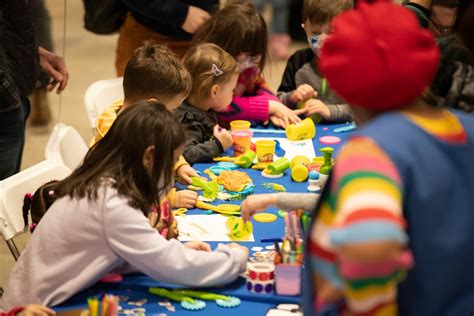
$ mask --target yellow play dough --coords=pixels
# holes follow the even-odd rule
[[[273,222],[277,220],[277,216],[273,214],[267,213],[258,213],[253,216],[253,219],[258,222],[262,222],[266,223]]]

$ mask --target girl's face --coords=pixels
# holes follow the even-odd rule
[[[261,55],[253,56],[252,56],[248,53],[241,53],[237,56],[236,61],[237,61],[240,72],[242,72],[249,68],[256,67],[258,68],[260,62],[262,57]]]
[[[233,94],[233,90],[235,89],[239,74],[233,74],[228,82],[221,84],[215,85],[212,92],[212,98],[213,100],[211,108],[216,111],[221,111],[225,110],[232,100]]]

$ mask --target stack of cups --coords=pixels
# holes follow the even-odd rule
[[[273,293],[274,289],[274,277],[275,265],[268,263],[249,263],[248,266],[247,289],[251,292],[261,294],[268,294]]]

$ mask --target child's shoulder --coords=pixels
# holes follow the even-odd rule
[[[297,66],[301,66],[309,62],[313,61],[315,57],[314,53],[311,48],[304,48],[306,49],[301,49],[296,51],[293,55],[291,55],[288,61],[288,64],[292,63],[293,64]]]
[[[185,102],[175,110],[175,115],[178,120],[178,121],[183,122],[190,120],[191,121],[199,120],[203,119],[206,115],[206,112],[196,107],[185,101]]]

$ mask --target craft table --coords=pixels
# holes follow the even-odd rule
[[[211,288],[203,290],[239,297],[243,302],[238,308],[226,309],[219,307],[212,301],[207,301],[205,310],[198,311],[185,311],[178,303],[173,302],[176,312],[169,311],[164,307],[159,305],[158,301],[165,301],[165,299],[148,293],[148,287],[175,287],[171,285],[167,285],[156,281],[142,274],[126,275],[122,283],[99,283],[88,289],[75,295],[66,302],[55,308],[56,311],[62,311],[87,308],[87,298],[101,293],[106,293],[128,297],[130,302],[142,299],[147,299],[147,303],[139,307],[146,308],[146,315],[188,315],[192,314],[207,315],[264,315],[267,310],[274,307],[279,303],[298,303],[301,297],[295,297],[250,293],[245,286],[245,279],[240,277],[233,283],[221,288]],[[308,181],[299,183],[291,181],[289,169],[283,178],[271,179],[264,178],[259,170],[245,169],[255,184],[255,193],[264,193],[275,192],[262,186],[263,182],[271,182],[281,184],[286,188],[287,192],[307,192]],[[260,238],[278,238],[284,236],[284,220],[278,216],[277,221],[272,223],[262,223],[253,221],[255,242],[242,242],[250,249],[256,246],[263,247],[271,245],[271,243],[261,243]],[[347,124],[318,124],[316,136],[313,140],[316,156],[323,156],[319,149],[328,146],[319,144],[319,137],[332,135],[340,137],[343,142],[332,146],[336,153],[344,141],[351,133],[334,133],[335,129],[347,126]],[[261,129],[254,132],[254,137],[285,138],[285,134],[281,131]],[[196,170],[202,171],[215,164],[208,163],[193,165]],[[187,215],[198,214],[204,214],[201,209],[188,210]],[[137,307],[121,302],[122,309],[132,309]],[[218,203],[229,203],[240,204],[242,201],[215,201]],[[277,214],[278,209],[269,209],[268,212]],[[216,248],[217,242],[210,242],[212,248]]]

